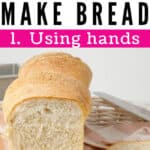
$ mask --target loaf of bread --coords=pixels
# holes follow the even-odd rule
[[[88,89],[91,79],[92,74],[90,70],[87,65],[83,63],[80,59],[74,57],[68,54],[62,53],[49,53],[33,57],[22,66],[19,72],[18,78],[9,86],[5,94],[3,105],[3,110],[5,119],[8,127],[7,131],[8,135],[9,146],[10,150],[83,150],[84,132],[84,124],[87,117],[90,111],[91,107],[90,94]]]
[[[144,141],[138,142],[132,141],[134,142],[121,142],[114,145],[107,149],[110,150],[150,150],[150,141]]]

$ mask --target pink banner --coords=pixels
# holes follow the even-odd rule
[[[37,48],[40,47],[61,48],[80,48],[78,47],[85,48],[97,48],[108,47],[112,48],[112,47],[137,48],[142,48],[140,47],[146,48],[150,47],[150,30],[0,30],[0,47],[2,48],[12,47],[10,48],[17,47],[28,48],[33,47]]]

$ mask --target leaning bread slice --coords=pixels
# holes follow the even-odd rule
[[[34,78],[19,78],[10,85],[6,92],[3,104],[3,109],[6,122],[7,120],[8,130],[8,135],[10,150],[83,150],[84,127],[84,123],[87,116],[90,110],[90,97],[89,92],[85,85],[80,82],[74,78],[68,76],[67,78],[61,74],[55,73],[42,73],[34,76]]]
[[[21,68],[18,77],[8,88],[5,94],[3,105],[3,109],[4,115],[8,128],[9,149],[12,150],[83,150],[84,126],[85,121],[90,111],[90,95],[88,89],[91,78],[91,72],[87,65],[83,63],[80,59],[74,57],[68,54],[62,53],[49,53],[36,56],[31,59],[24,64]]]
[[[82,109],[84,116],[85,120],[88,115],[90,111],[91,107],[91,103],[89,90],[82,83],[75,79],[74,78],[57,73],[52,73],[46,72],[48,73],[38,73],[34,75],[34,78],[30,77],[26,78],[19,78],[14,81],[8,88],[5,93],[3,104],[3,109],[5,120],[8,120],[10,116],[11,118],[11,113],[18,104],[21,104],[21,102],[26,101],[30,98],[35,97],[44,97],[57,98],[69,99],[77,102],[80,106]]]
[[[114,145],[107,149],[110,150],[150,150],[150,141],[143,141],[139,142],[121,142]]]

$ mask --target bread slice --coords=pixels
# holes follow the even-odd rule
[[[132,141],[134,142],[121,142],[114,145],[107,149],[110,150],[150,150],[150,141],[144,141],[138,142]]]
[[[67,100],[54,99],[54,98],[50,100],[47,98],[40,98],[36,99],[32,98],[31,100],[23,103],[17,107],[15,113],[13,113],[13,119],[10,125],[11,125],[9,137],[11,139],[10,142],[11,147],[13,147],[13,150],[83,150],[83,138],[84,128],[83,130],[84,121],[81,109],[80,108],[77,104],[76,102],[66,101]]]
[[[71,100],[77,102],[80,107],[82,110],[85,119],[86,119],[91,109],[91,102],[89,90],[80,82],[77,80],[71,77],[67,77],[57,73],[45,73],[43,74],[39,73],[34,76],[34,78],[19,78],[14,81],[8,88],[6,91],[3,103],[3,109],[5,120],[7,121],[11,120],[11,116],[16,107],[25,101],[29,101],[32,98],[51,98],[58,98],[62,99]]]
[[[88,88],[88,82],[83,81],[82,78],[78,79],[75,75],[64,73],[56,70],[51,67],[46,67],[47,71],[43,71],[47,63],[44,61],[40,68],[40,69],[32,67],[31,72],[29,68],[24,64],[25,69],[21,69],[19,78],[14,81],[8,88],[5,94],[3,105],[3,110],[5,119],[8,127],[7,131],[8,135],[9,146],[10,150],[83,150],[84,132],[84,124],[87,117],[90,111],[91,107],[90,94]],[[76,75],[78,70],[76,69]],[[28,70],[28,72],[25,71]]]

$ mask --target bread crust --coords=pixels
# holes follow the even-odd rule
[[[83,84],[74,78],[70,76],[67,76],[63,74],[54,72],[47,72],[47,73],[40,72],[34,74],[34,79],[33,76],[29,76],[25,78],[19,78],[14,81],[8,88],[5,95],[3,103],[3,107],[4,115],[6,120],[9,121],[11,120],[11,115],[16,106],[26,101],[32,100],[32,98],[36,98],[38,99],[41,97],[49,98],[49,99],[53,98],[57,98],[65,100],[69,100],[76,101],[79,105],[83,111],[85,118],[85,120],[90,111],[91,104],[90,95],[88,88]]]
[[[77,102],[83,111],[84,116],[86,120],[86,118],[90,112],[91,106],[90,94],[88,89],[92,76],[90,68],[78,58],[74,57],[69,54],[63,53],[47,53],[35,56],[27,61],[20,69],[17,79],[10,85],[6,91],[4,98],[3,104],[3,108],[5,120],[10,120],[13,110],[15,110],[16,106],[20,104],[33,98],[37,98],[43,97],[51,99],[52,98],[56,98],[68,100],[72,100]]]
[[[60,52],[56,52],[58,53],[47,53],[35,56],[27,61],[21,68],[19,72],[19,78],[21,77],[34,76],[32,75],[36,72],[57,72],[63,74],[64,74],[67,76],[71,76],[82,82],[83,82],[88,88],[91,81],[92,75],[92,73],[89,67],[77,57],[73,57],[72,55]]]

